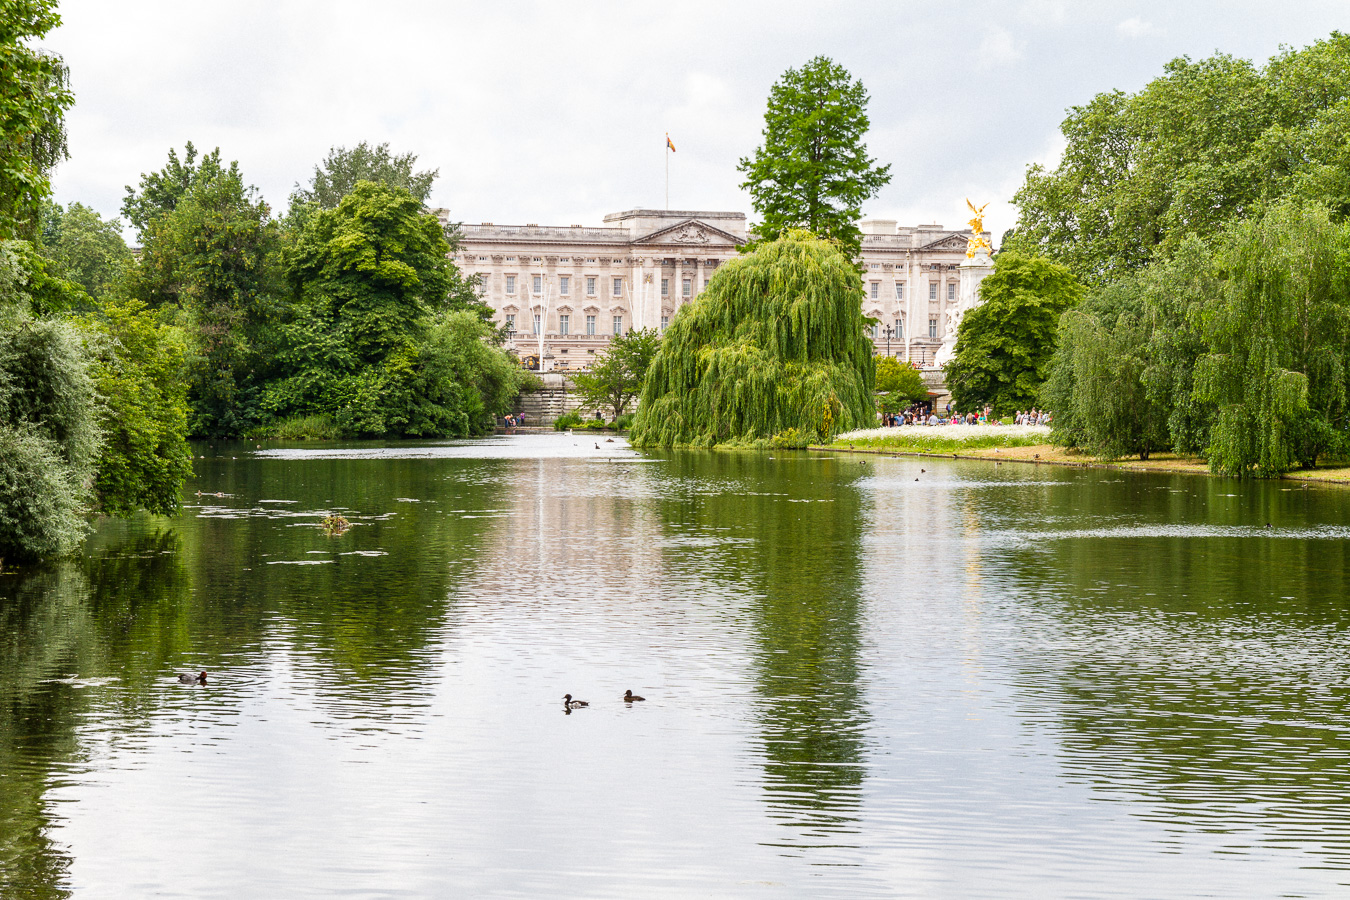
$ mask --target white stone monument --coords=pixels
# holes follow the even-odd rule
[[[943,369],[954,356],[958,330],[964,314],[981,303],[981,283],[993,270],[993,262],[990,256],[991,246],[983,230],[982,214],[985,207],[977,208],[967,199],[968,206],[975,215],[969,223],[972,231],[965,259],[958,266],[959,279],[957,303],[948,310],[946,326],[943,342],[935,356],[935,364]]]

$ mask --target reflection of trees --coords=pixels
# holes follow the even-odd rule
[[[813,462],[804,455],[720,454],[676,454],[670,465],[679,475],[718,483],[716,493],[696,494],[671,509],[667,527],[699,527],[740,539],[726,544],[716,568],[739,579],[752,593],[757,672],[766,784],[770,804],[807,839],[832,843],[856,821],[863,777],[862,759],[867,718],[859,697],[859,679],[862,495],[855,482],[860,473],[833,460]],[[801,842],[785,836],[785,844]]]
[[[1257,527],[1272,518],[1287,527],[1337,518],[1339,510],[1310,510],[1276,485],[1218,482],[1218,494],[1244,492],[1240,502],[1205,504],[1216,483],[1195,479],[1132,479],[1113,485],[1086,478],[1046,498],[1046,518],[1130,508],[1129,527],[1186,522],[1253,527],[1247,535],[1084,537],[1048,540],[1007,555],[1020,597],[1044,597],[1029,614],[1049,617],[1035,662],[1044,666],[1046,644],[1055,647],[1051,681],[1028,696],[1055,704],[1065,767],[1103,792],[1146,801],[1145,819],[1233,837],[1226,842],[1238,847],[1254,840],[1313,851],[1338,868],[1350,865],[1350,715],[1350,662],[1343,638],[1350,616],[1343,599],[1350,580],[1350,549],[1343,540],[1307,540],[1263,534]],[[1156,488],[1169,484],[1185,495]]]
[[[172,655],[183,633],[174,627],[142,628],[138,626],[163,614],[175,619],[187,591],[172,533],[158,532],[140,536],[112,552],[104,545],[89,559],[57,563],[48,569],[0,578],[0,633],[5,637],[0,660],[0,801],[0,896],[62,897],[69,860],[49,836],[53,820],[44,794],[55,778],[80,762],[75,730],[86,713],[106,692],[95,686],[98,678],[117,677],[120,681],[118,692],[129,712],[143,711],[153,701],[146,697],[144,659]]]
[[[77,728],[97,718],[107,731],[132,732],[184,694],[164,687],[170,673],[203,667],[213,674],[212,706],[240,704],[256,689],[248,680],[284,655],[300,690],[312,689],[337,718],[386,719],[426,694],[427,660],[446,623],[450,582],[470,566],[492,519],[464,519],[446,510],[485,506],[500,488],[494,484],[446,482],[461,461],[310,460],[280,463],[238,462],[218,458],[199,461],[201,489],[236,496],[195,502],[220,504],[218,516],[201,518],[191,509],[171,530],[146,532],[148,521],[102,522],[83,556],[40,571],[0,576],[0,797],[0,897],[63,897],[69,860],[51,837],[54,821],[46,790],[83,764]],[[324,538],[311,517],[262,514],[256,501],[264,497],[297,500],[280,508],[308,512],[342,504],[361,525],[340,539]],[[334,559],[317,566],[268,565],[273,560]],[[397,503],[398,496],[442,501],[438,503]],[[341,556],[355,550],[382,551],[384,556]]]
[[[225,459],[207,460],[197,480],[207,489],[235,495],[220,504],[239,508],[239,517],[202,517],[185,533],[186,555],[202,595],[229,606],[229,619],[248,623],[248,632],[282,640],[301,676],[319,689],[320,699],[369,718],[381,719],[432,690],[426,682],[428,661],[445,625],[452,582],[468,569],[494,520],[465,519],[451,511],[489,507],[502,489],[488,478],[456,480],[458,472],[508,465],[475,460],[306,459],[295,461],[251,461],[244,466]],[[342,537],[326,537],[314,526],[317,511],[339,507],[356,525]],[[287,504],[256,504],[261,499],[299,501]]]

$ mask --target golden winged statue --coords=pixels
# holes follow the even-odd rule
[[[989,204],[987,203],[977,208],[967,197],[966,201],[968,207],[975,216],[967,223],[970,225],[972,234],[968,241],[967,258],[973,258],[981,248],[987,252],[992,252],[992,248],[989,242],[984,236],[983,213]]]

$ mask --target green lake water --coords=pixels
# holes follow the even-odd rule
[[[29,898],[739,897],[1338,897],[1350,891],[1350,490],[966,461],[792,453],[634,453],[621,441],[566,434],[418,444],[202,445],[183,517],[100,523],[82,557],[0,580],[0,896]],[[348,516],[352,531],[330,538],[315,526],[331,510]],[[176,673],[205,670],[206,686],[178,684]],[[567,691],[591,705],[567,714],[560,699]],[[625,688],[648,698],[626,706]]]

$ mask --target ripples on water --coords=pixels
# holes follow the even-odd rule
[[[1347,495],[1341,491],[980,463],[799,454],[641,454],[583,434],[427,444],[218,450],[200,462],[183,519],[102,523],[84,558],[0,581],[5,641],[0,657],[0,895],[41,897],[616,896],[1339,896],[1350,879],[1346,613]],[[315,526],[340,511],[354,528],[332,539]],[[206,668],[207,686],[179,685],[174,674]],[[564,691],[592,704],[564,715]],[[625,707],[625,687],[650,699]]]

